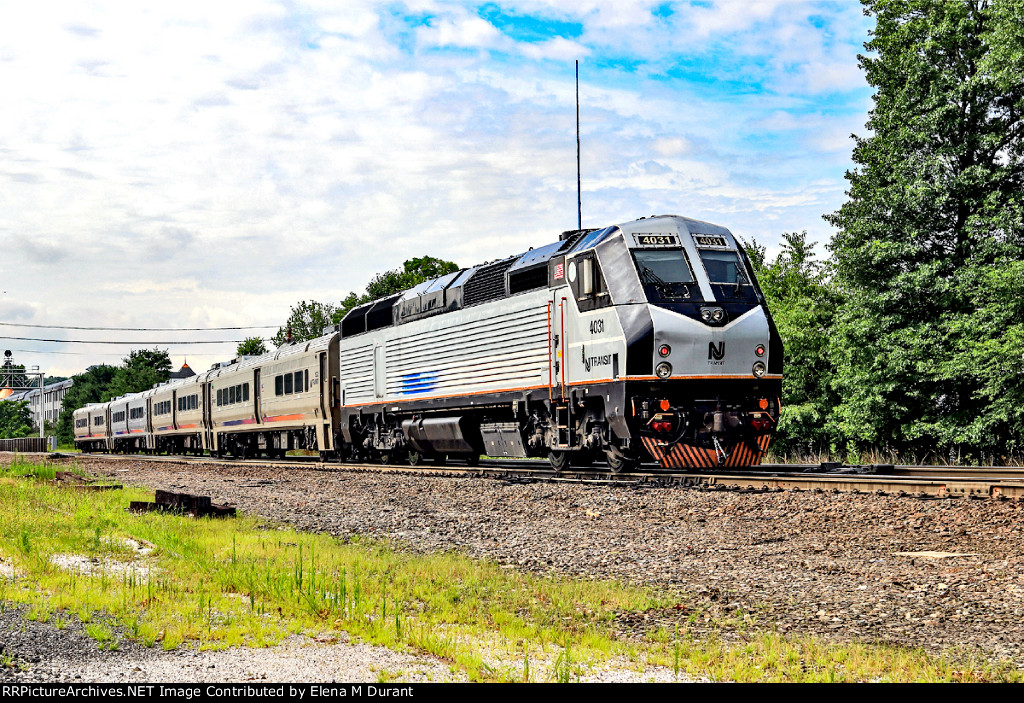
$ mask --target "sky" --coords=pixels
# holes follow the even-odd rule
[[[863,136],[872,94],[856,62],[873,25],[853,0],[712,0],[696,2],[515,0],[480,4],[431,0],[282,1],[141,3],[78,1],[8,4],[0,30],[0,337],[135,342],[134,348],[168,348],[175,369],[186,360],[198,372],[233,356],[238,339],[272,335],[301,299],[336,303],[351,291],[362,292],[372,275],[426,254],[470,266],[556,241],[560,232],[577,227],[575,61],[579,61],[583,227],[600,227],[657,214],[679,214],[719,224],[777,254],[782,232],[808,230],[810,240],[826,243],[833,232],[821,217],[843,204],[854,134]],[[133,346],[0,339],[16,362],[69,376],[97,363],[118,363]],[[172,328],[155,332],[58,329],[54,327]]]

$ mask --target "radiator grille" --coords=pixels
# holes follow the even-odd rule
[[[506,297],[505,280],[505,274],[517,258],[513,257],[508,259],[481,267],[471,276],[464,286],[464,306],[469,306]]]

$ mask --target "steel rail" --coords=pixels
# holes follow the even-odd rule
[[[965,497],[969,498],[1024,499],[1024,467],[970,467],[890,465],[854,466],[828,465],[763,465],[755,470],[721,473],[664,471],[648,464],[637,471],[613,474],[599,468],[579,467],[556,473],[544,461],[491,459],[474,466],[459,463],[442,465],[424,464],[415,465],[362,463],[323,462],[317,457],[289,457],[285,459],[249,459],[185,456],[89,454],[83,456],[104,459],[147,461],[166,463],[195,463],[270,469],[309,469],[334,472],[377,473],[424,476],[489,478],[518,482],[549,482],[640,487],[679,486],[710,490],[731,490],[761,492],[786,490],[890,495],[929,498]]]

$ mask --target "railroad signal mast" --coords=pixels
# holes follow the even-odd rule
[[[43,404],[43,395],[45,372],[40,371],[38,366],[26,367],[14,365],[11,350],[5,350],[3,364],[0,368],[0,399],[3,399],[12,392],[38,390],[40,395],[39,437],[45,437],[45,423],[42,410]],[[36,385],[28,384],[29,377],[36,377]],[[4,389],[10,389],[7,394],[2,393]]]

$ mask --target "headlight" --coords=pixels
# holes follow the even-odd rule
[[[664,379],[669,378],[672,372],[672,368],[670,364],[666,362],[661,362],[663,363],[658,364],[655,370],[658,377]]]
[[[762,377],[766,372],[766,365],[762,362],[759,361],[754,363],[752,370],[753,375],[758,378]]]
[[[707,324],[715,325],[723,323],[725,318],[725,309],[718,307],[702,307],[700,310],[701,320]]]

